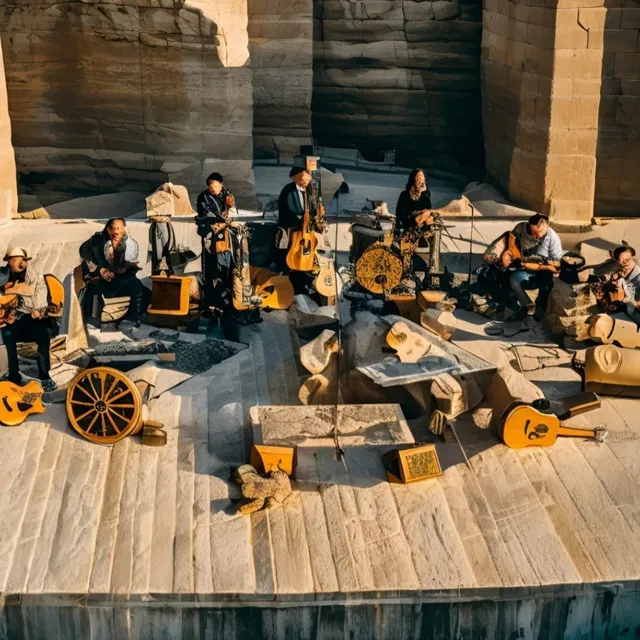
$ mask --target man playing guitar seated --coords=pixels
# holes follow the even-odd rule
[[[509,285],[515,294],[520,308],[519,315],[523,317],[527,314],[531,302],[525,290],[538,289],[535,314],[538,320],[545,314],[550,292],[553,286],[553,277],[554,269],[547,263],[561,260],[563,250],[559,236],[548,224],[548,217],[542,214],[535,214],[526,221],[518,223],[511,232],[516,244],[513,250],[508,248],[498,257],[485,254],[485,261],[498,261],[501,267],[510,270]],[[526,267],[527,263],[538,266],[535,270]]]
[[[37,272],[28,264],[31,259],[24,248],[14,247],[8,249],[4,259],[8,266],[0,267],[0,288],[3,294],[17,293],[19,299],[19,303],[15,313],[8,314],[5,318],[6,325],[1,328],[2,339],[7,351],[8,365],[7,380],[21,386],[24,382],[19,370],[17,347],[18,342],[35,342],[37,346],[37,356],[38,378],[45,392],[56,390],[56,385],[50,376],[50,342],[53,336],[57,335],[59,329],[57,321],[53,318],[47,317],[48,293],[47,287],[43,274]]]

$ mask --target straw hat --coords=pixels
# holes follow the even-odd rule
[[[6,263],[11,257],[21,257],[28,261],[32,259],[31,258],[25,249],[21,247],[9,247],[3,259]]]

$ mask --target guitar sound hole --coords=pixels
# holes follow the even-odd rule
[[[538,424],[535,428],[535,432],[542,434],[547,434],[549,430],[548,426],[543,424]]]

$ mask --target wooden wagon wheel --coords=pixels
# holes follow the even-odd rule
[[[107,367],[97,367],[83,371],[74,378],[68,390],[66,400],[66,410],[71,425],[80,435],[93,442],[101,444],[112,444],[131,434],[138,432],[142,425],[142,398],[136,385],[123,373],[115,369]]]

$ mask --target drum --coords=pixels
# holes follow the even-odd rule
[[[377,242],[368,248],[357,261],[355,266],[356,274],[356,281],[364,288],[372,293],[381,294],[389,291],[399,285],[402,279],[403,271],[403,263],[401,258],[394,249],[385,245],[381,242]]]

